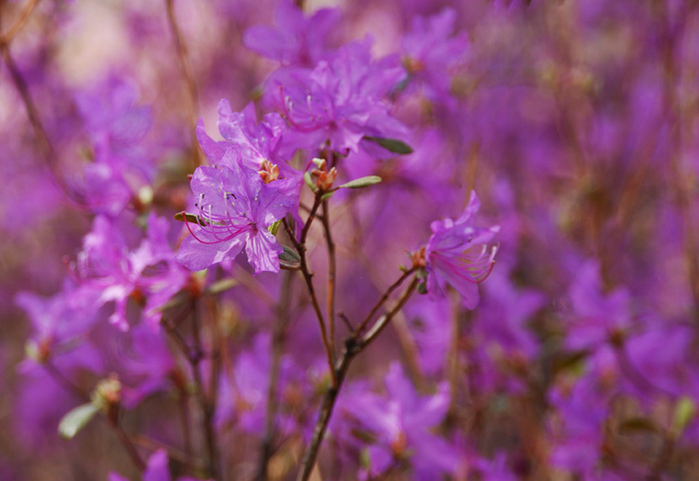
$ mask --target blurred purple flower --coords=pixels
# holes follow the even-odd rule
[[[487,229],[474,227],[474,217],[481,205],[474,191],[472,192],[469,203],[461,217],[455,221],[449,218],[431,223],[432,234],[425,250],[428,274],[427,281],[427,290],[433,298],[445,297],[446,285],[448,284],[455,288],[462,297],[464,305],[469,309],[474,309],[479,302],[478,284],[488,276],[493,266],[496,247],[489,248],[488,244],[499,230],[498,225]]]
[[[120,232],[110,220],[103,216],[97,216],[94,221],[92,231],[84,238],[83,251],[79,254],[76,265],[76,272],[84,288],[99,292],[98,304],[104,304],[111,301],[115,301],[115,310],[108,320],[123,330],[128,330],[129,326],[126,316],[127,301],[130,297],[144,306],[144,321],[154,328],[158,327],[161,315],[159,308],[186,284],[189,274],[179,266],[167,240],[168,222],[152,213],[148,219],[148,237],[142,241],[138,249],[130,253]]]
[[[314,67],[319,60],[327,58],[331,51],[327,46],[327,38],[336,26],[340,19],[340,11],[336,9],[321,9],[315,12],[312,16],[308,17],[292,2],[288,0],[281,0],[277,8],[275,17],[276,27],[264,26],[260,25],[249,28],[245,33],[243,41],[246,46],[256,52],[268,58],[287,64],[306,67]]]
[[[142,140],[151,127],[152,115],[150,107],[135,107],[136,92],[130,85],[112,76],[91,91],[78,94],[76,100],[78,108],[83,117],[88,136],[94,153],[94,162],[87,164],[83,171],[84,181],[83,192],[88,206],[97,213],[116,216],[124,209],[138,189],[152,181],[155,171],[155,166],[147,151],[142,146]]]
[[[406,461],[411,465],[417,480],[432,480],[453,471],[459,465],[460,457],[454,446],[432,431],[446,418],[450,400],[449,390],[447,384],[441,384],[437,392],[431,396],[419,396],[410,382],[405,376],[399,364],[393,362],[385,378],[387,397],[367,393],[344,405],[362,425],[376,436],[378,442],[369,448],[370,464],[368,476],[379,475],[391,467],[395,461]]]
[[[405,34],[402,44],[404,57],[403,61],[409,75],[409,79],[418,81],[422,85],[426,97],[433,101],[450,105],[454,105],[454,98],[450,95],[452,77],[456,69],[463,64],[469,51],[469,41],[464,33],[453,36],[456,17],[456,12],[450,8],[446,8],[439,13],[428,18],[418,17],[413,18],[411,31]]]
[[[607,342],[614,336],[622,334],[631,327],[630,302],[630,294],[628,290],[619,288],[608,294],[603,293],[600,285],[599,272],[599,265],[594,262],[587,262],[579,269],[574,282],[570,287],[569,294],[574,314],[573,320],[569,326],[566,343],[569,349],[595,349]]]

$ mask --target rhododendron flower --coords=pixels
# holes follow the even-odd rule
[[[247,47],[268,58],[288,64],[313,67],[320,59],[328,57],[331,51],[327,46],[327,38],[335,28],[340,19],[340,9],[320,9],[311,16],[307,16],[292,1],[284,0],[279,3],[275,15],[276,27],[259,25],[249,28],[245,33],[243,41]]]
[[[124,331],[130,329],[126,314],[129,297],[144,303],[143,320],[154,328],[158,326],[162,315],[159,308],[184,286],[188,278],[187,272],[175,261],[174,254],[167,240],[168,222],[152,213],[147,220],[148,234],[135,251],[129,251],[124,238],[116,226],[107,217],[100,215],[94,219],[92,231],[84,237],[83,250],[78,256],[75,272],[79,279],[84,290],[98,293],[97,305],[102,305],[114,300],[115,310],[108,320]]]
[[[449,472],[459,465],[459,454],[451,442],[432,432],[445,419],[449,407],[450,395],[447,383],[442,383],[434,395],[420,396],[403,372],[399,364],[393,362],[390,367],[385,379],[388,398],[369,393],[357,396],[347,408],[358,421],[375,435],[377,443],[369,447],[370,466],[367,478],[383,473],[396,461],[408,461],[414,472],[414,479],[421,480],[440,479],[441,474]]]
[[[281,111],[291,127],[289,141],[294,142],[294,148],[309,148],[328,147],[336,152],[358,151],[359,145],[365,136],[396,138],[405,138],[408,132],[407,128],[390,115],[388,105],[383,99],[405,76],[403,69],[372,60],[369,41],[349,43],[340,49],[332,62],[322,61],[313,69],[291,68],[281,69],[274,73],[269,83],[268,96]]]
[[[479,299],[477,284],[483,281],[489,274],[494,263],[494,258],[497,248],[487,246],[499,230],[499,226],[488,228],[479,228],[474,226],[474,216],[481,205],[474,191],[472,192],[469,203],[461,217],[455,221],[449,218],[431,223],[432,234],[425,250],[428,274],[427,281],[427,290],[433,298],[444,297],[447,283],[455,288],[462,297],[464,305],[469,309],[474,309],[478,303]]]
[[[196,200],[198,225],[186,223],[192,235],[184,240],[177,256],[180,263],[194,271],[201,270],[227,259],[235,258],[245,246],[248,260],[257,273],[264,271],[279,272],[280,266],[278,255],[284,251],[268,228],[289,213],[298,201],[298,183],[292,179],[278,179],[265,184],[259,172],[244,165],[235,149],[230,148],[225,153],[217,167],[199,167],[192,176],[191,184]]]

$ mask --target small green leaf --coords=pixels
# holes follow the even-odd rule
[[[175,220],[192,223],[199,225],[203,227],[212,224],[221,226],[226,224],[223,222],[212,222],[208,220],[204,219],[198,215],[185,212],[179,212],[174,215]]]
[[[324,201],[330,199],[333,195],[336,189],[335,190],[328,192],[327,192],[321,196],[321,200]]]
[[[175,220],[197,224],[203,226],[208,224],[202,220],[198,215],[185,212],[179,212],[174,215]]]
[[[64,439],[71,439],[82,429],[83,429],[98,411],[98,407],[91,403],[87,403],[77,407],[68,412],[61,420],[58,427],[58,432]]]
[[[351,181],[346,183],[339,186],[339,188],[362,188],[370,186],[381,182],[383,180],[378,176],[372,175],[370,176],[362,177]]]
[[[313,158],[312,161],[320,170],[325,163],[325,159],[319,158]]]
[[[314,193],[317,191],[317,187],[314,182],[312,176],[310,172],[305,172],[304,175],[304,180],[306,184]]]
[[[569,369],[573,370],[581,365],[581,363],[589,354],[589,352],[585,350],[580,350],[582,351],[567,352],[553,359],[553,368],[554,372],[558,373]]]
[[[280,263],[281,267],[287,269],[292,270],[296,270],[300,269],[301,262],[301,258],[299,254],[295,251],[289,247],[283,245],[283,252],[279,256]]]
[[[215,282],[206,289],[207,294],[215,295],[229,290],[238,285],[238,281],[232,278],[225,278]]]
[[[414,151],[409,145],[399,140],[395,139],[379,137],[368,136],[364,136],[363,139],[377,144],[389,151],[394,153],[403,155],[413,153]]]
[[[697,412],[697,405],[690,397],[682,396],[678,401],[675,407],[673,423],[672,427],[673,433],[678,436],[680,435],[695,416]]]
[[[282,224],[282,220],[280,219],[272,224],[268,227],[268,231],[274,236],[276,236],[281,225]]]

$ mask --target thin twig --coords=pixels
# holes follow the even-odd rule
[[[356,332],[361,333],[366,327],[373,317],[379,310],[388,299],[394,290],[398,288],[405,280],[416,271],[415,267],[405,271],[398,280],[387,289],[382,296],[377,302],[356,330]]]
[[[189,127],[191,139],[191,146],[196,166],[200,165],[202,161],[202,157],[197,138],[196,130],[198,103],[198,90],[190,67],[187,50],[175,13],[173,0],[165,0],[169,27],[174,40],[179,66],[185,81],[187,93],[187,111],[190,123]]]
[[[129,456],[136,467],[142,472],[145,470],[146,464],[140,456],[131,439],[118,422],[118,416],[112,417],[106,416],[107,423],[117,435]],[[50,362],[47,362],[43,364],[50,376],[64,388],[86,402],[90,402],[90,395],[75,384]]]
[[[304,243],[306,230],[305,226],[301,237],[303,241],[297,241],[286,219],[284,219],[283,224],[286,231],[298,252],[301,258],[300,265],[300,270],[304,278],[318,322],[320,327],[322,339],[326,353],[333,384],[337,382],[335,374],[333,352],[331,348],[324,318],[315,290],[312,279],[313,275],[309,272],[306,255],[306,248]],[[313,211],[307,221],[306,226],[309,226],[313,216]],[[313,204],[316,211],[318,207],[319,202]],[[320,195],[315,198],[319,199]]]
[[[274,422],[277,410],[277,393],[279,381],[281,359],[284,349],[286,329],[289,321],[289,310],[291,299],[291,290],[293,275],[291,271],[284,271],[282,279],[281,297],[277,307],[277,314],[272,337],[272,364],[270,372],[267,397],[265,433],[260,448],[260,455],[255,480],[260,481],[267,480],[267,467],[273,451],[274,427]]]
[[[109,420],[109,423],[117,435],[132,461],[141,472],[145,471],[146,467],[146,464],[141,457],[128,434],[126,433],[118,421]]]
[[[56,163],[57,156],[49,137],[41,121],[27,84],[9,51],[9,46],[6,44],[0,44],[0,48],[4,60],[14,84],[22,99],[24,106],[38,142],[39,147],[58,187],[65,194],[67,198],[75,202],[80,205],[80,200],[66,183]]]
[[[208,464],[210,475],[215,479],[219,479],[219,458],[215,430],[213,424],[213,408],[207,396],[200,369],[201,361],[203,358],[203,350],[201,340],[200,326],[197,307],[193,300],[192,317],[192,333],[194,344],[194,348],[190,355],[189,360],[192,367],[194,381],[196,386],[196,395],[200,405],[203,415],[202,423],[205,436],[206,447],[208,455]]]
[[[201,471],[206,469],[205,467],[197,463],[195,459],[188,453],[142,434],[136,434],[133,439],[134,443],[147,449],[154,451],[160,449],[164,449],[168,452],[168,457],[177,461],[188,467],[188,469]]]
[[[324,395],[318,419],[315,426],[311,443],[304,456],[301,468],[297,477],[297,481],[308,481],[316,461],[317,456],[334,408],[336,400],[351,363],[355,356],[372,343],[391,320],[403,307],[415,291],[419,281],[415,276],[397,302],[388,312],[379,318],[363,337],[359,331],[345,342],[345,348],[341,357],[338,361],[335,369],[337,382],[331,385]]]
[[[0,37],[0,45],[8,45],[27,23],[32,13],[41,1],[42,0],[29,0],[24,6],[17,19],[13,25]]]
[[[336,261],[335,244],[332,237],[330,225],[330,217],[328,201],[326,200],[322,203],[323,209],[322,223],[325,236],[328,254],[328,268],[327,291],[327,303],[328,323],[330,342],[333,358],[335,358],[335,293]]]

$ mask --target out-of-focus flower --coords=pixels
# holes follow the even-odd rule
[[[474,309],[479,302],[478,284],[488,276],[493,266],[496,247],[489,248],[488,244],[499,230],[498,226],[487,228],[479,228],[474,226],[474,217],[481,205],[474,191],[472,192],[469,203],[461,217],[454,221],[449,218],[431,223],[432,234],[425,250],[425,256],[427,263],[427,290],[433,298],[444,297],[447,284],[455,288],[462,297],[464,305],[469,309]]]
[[[119,231],[108,218],[99,215],[95,218],[92,231],[84,238],[83,251],[79,254],[76,266],[76,272],[84,289],[99,292],[98,304],[105,304],[111,301],[115,301],[115,309],[109,320],[123,330],[128,330],[129,324],[126,317],[127,302],[130,297],[144,306],[144,320],[153,327],[158,327],[161,315],[159,308],[187,283],[188,274],[176,261],[167,240],[168,223],[165,219],[157,218],[153,212],[148,219],[148,237],[142,241],[137,251],[129,252],[124,239]]]
[[[425,96],[431,100],[449,105],[454,103],[454,99],[450,94],[452,77],[458,67],[463,64],[469,48],[468,39],[464,33],[453,36],[456,13],[453,9],[447,8],[436,15],[427,18],[417,17],[413,19],[411,32],[406,33],[403,39],[404,64],[411,80],[415,80],[423,87]]]
[[[445,419],[449,405],[450,396],[447,384],[442,384],[433,396],[419,396],[398,363],[393,363],[385,378],[388,398],[369,393],[363,394],[345,406],[362,425],[376,436],[377,442],[369,448],[370,463],[369,476],[378,475],[389,469],[396,462],[408,462],[417,480],[432,480],[452,471],[458,467],[460,458],[456,449],[445,439],[431,432]]]
[[[94,155],[94,162],[87,164],[83,171],[84,180],[83,193],[87,205],[95,212],[112,216],[118,215],[126,206],[133,196],[141,187],[150,183],[153,179],[155,167],[148,153],[141,144],[144,137],[150,129],[152,116],[150,107],[135,106],[136,91],[126,83],[115,78],[110,78],[92,91],[82,93],[76,96],[76,102],[82,115]]]
[[[250,28],[245,32],[244,42],[247,47],[266,57],[283,63],[297,66],[312,67],[320,60],[328,57],[331,50],[327,47],[327,38],[331,33],[340,19],[340,11],[336,9],[321,9],[317,11],[310,17],[306,17],[301,9],[288,0],[284,0],[279,3],[275,17],[276,27],[258,25]]]

